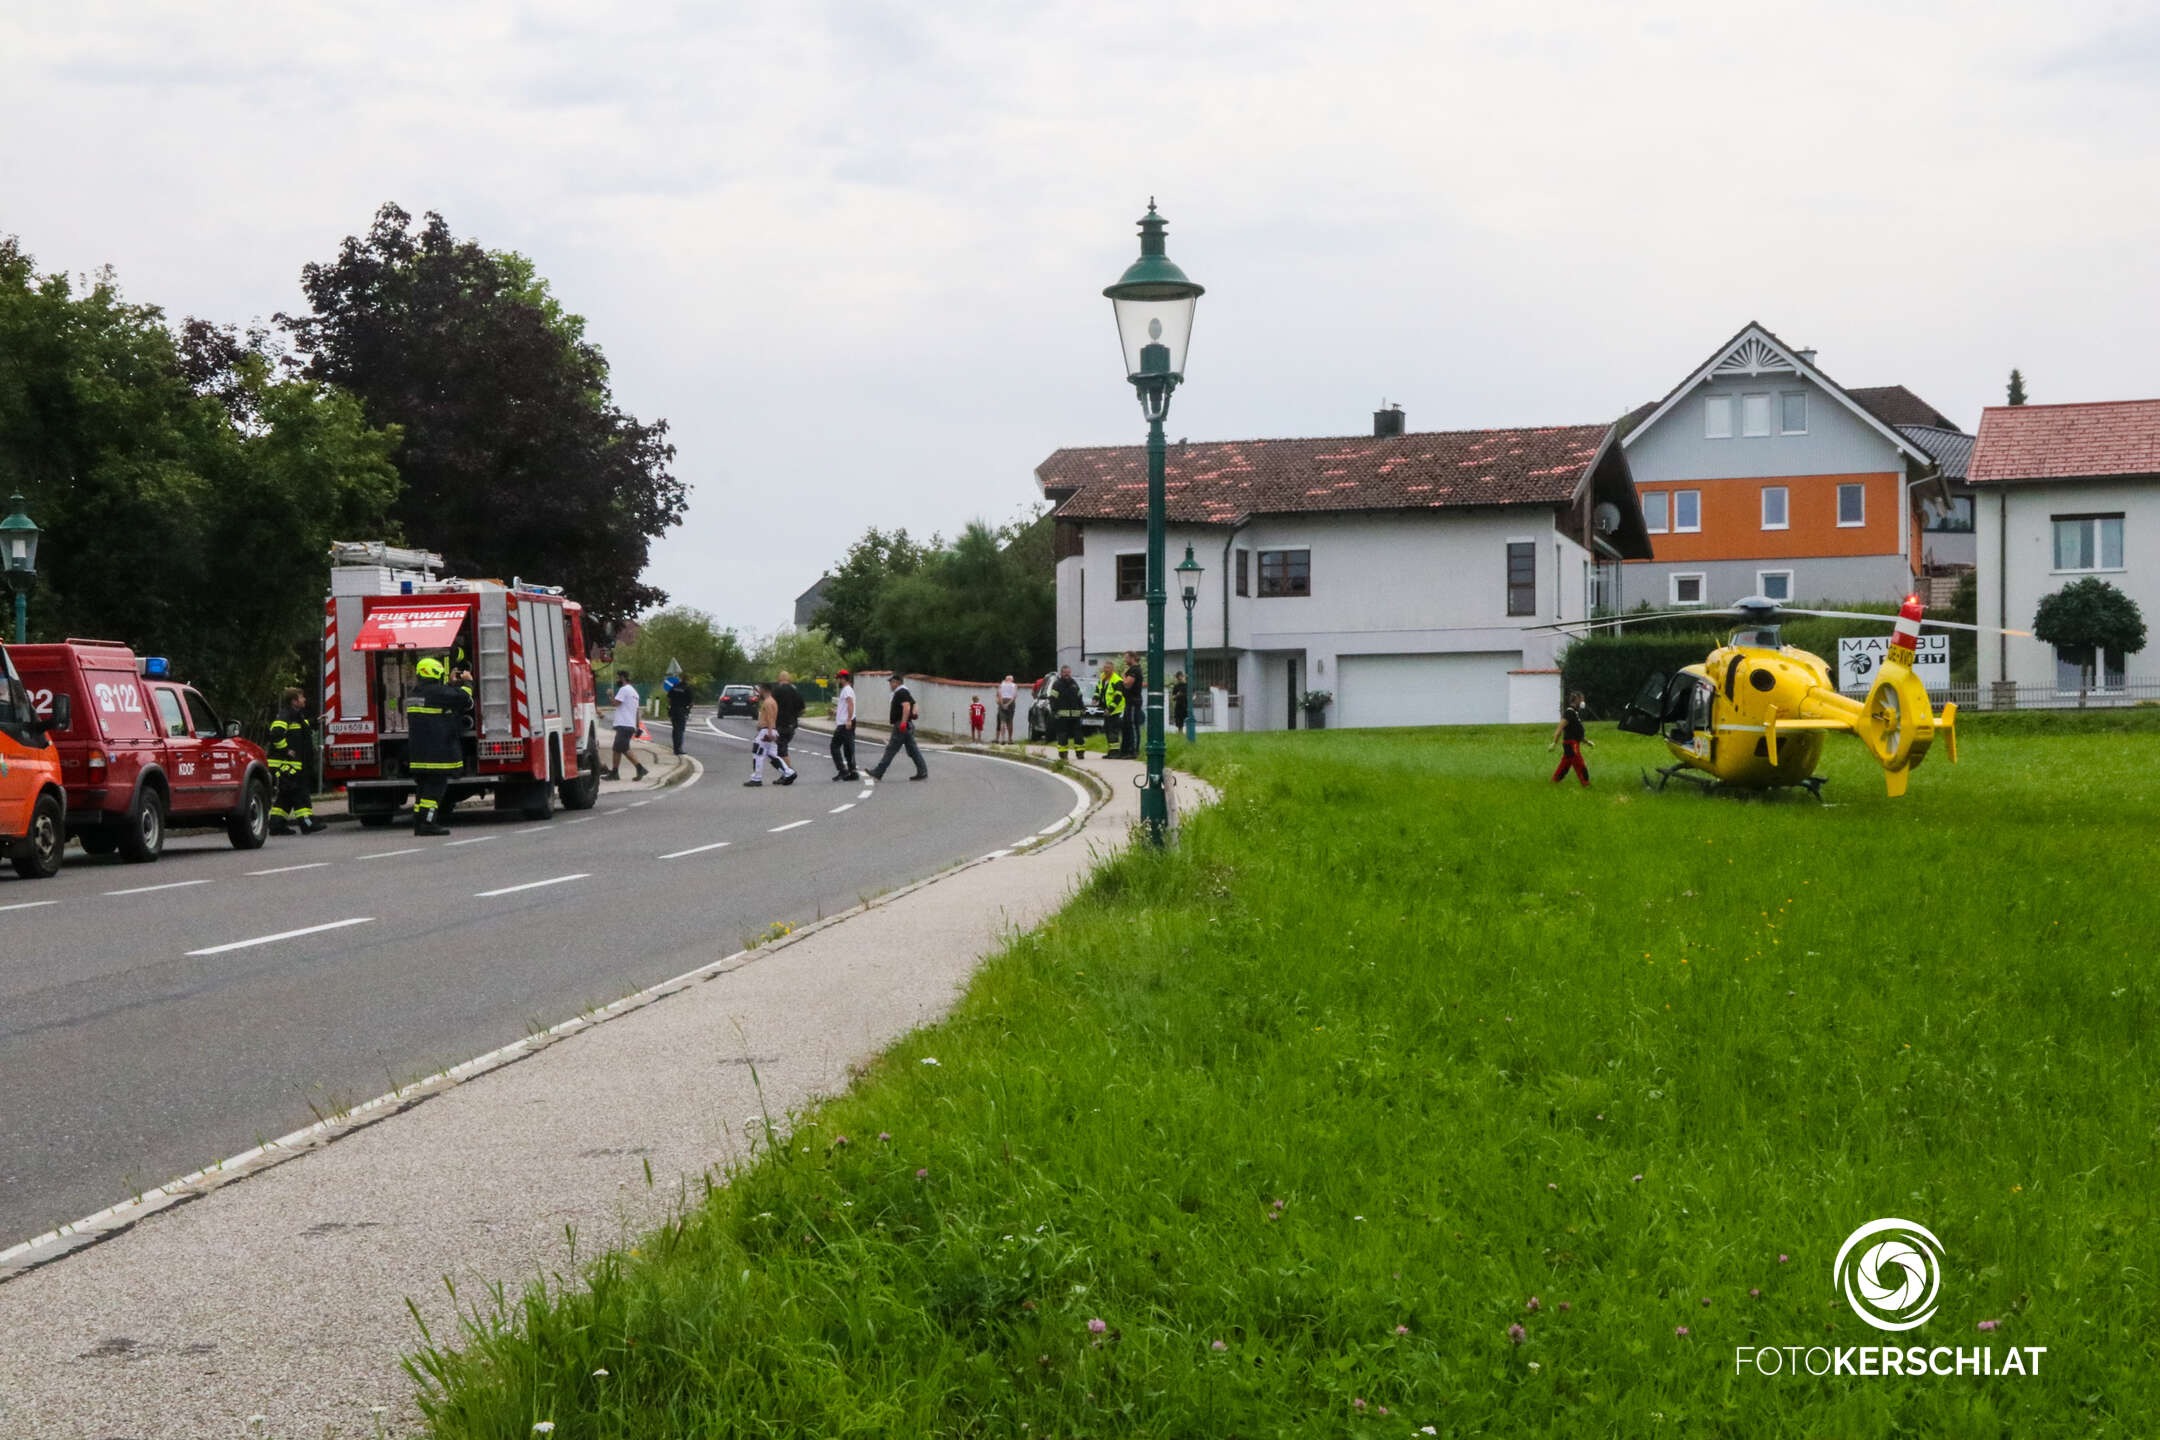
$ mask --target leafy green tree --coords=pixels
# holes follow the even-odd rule
[[[2007,387],[2007,404],[2011,406],[2021,406],[2028,402],[2024,381],[2020,371],[2014,367],[2010,374]]]
[[[2034,613],[2033,631],[2036,637],[2082,665],[2081,688],[2096,688],[2096,674],[2107,651],[2124,656],[2142,651],[2148,634],[2137,603],[2113,585],[2094,576],[2072,582],[2042,600]]]
[[[826,630],[840,647],[869,665],[881,667],[889,663],[873,625],[879,592],[890,581],[917,573],[942,544],[935,536],[926,546],[912,540],[904,528],[887,533],[872,527],[851,546],[846,557],[832,574],[814,623]]]
[[[879,589],[872,618],[874,648],[889,664],[960,679],[983,680],[1044,673],[1054,652],[1055,610],[1054,574],[1048,563],[1047,540],[1037,541],[1031,525],[994,530],[979,522],[969,525],[950,549],[933,554],[915,573],[892,579]]]
[[[42,530],[38,587],[32,598],[33,639],[100,635],[167,657],[221,707],[242,714],[266,708],[281,685],[311,681],[316,668],[329,541],[342,535],[384,533],[398,480],[389,460],[397,436],[369,426],[352,397],[280,369],[263,336],[189,320],[177,340],[158,307],[126,301],[112,272],[100,271],[80,290],[62,273],[42,275],[16,242],[0,237],[0,492],[19,487]]]
[[[767,636],[756,646],[749,663],[750,673],[758,680],[771,680],[784,670],[799,679],[811,677],[829,677],[838,669],[849,666],[849,659],[827,631],[820,626],[805,628],[785,627]]]
[[[641,622],[637,639],[615,649],[615,667],[628,669],[642,693],[650,693],[659,686],[671,663],[679,663],[699,700],[709,701],[723,685],[740,681],[750,673],[749,658],[734,631],[720,626],[709,613],[681,606],[661,610]]]
[[[664,421],[646,425],[614,405],[606,357],[584,336],[584,320],[563,310],[527,258],[455,238],[441,215],[430,212],[415,232],[409,213],[393,204],[380,208],[367,235],[346,238],[334,262],[308,264],[301,275],[311,313],[276,318],[291,331],[311,378],[339,385],[358,396],[371,423],[402,426],[405,438],[397,460],[404,487],[394,513],[410,541],[441,552],[456,571],[559,583],[606,629],[665,600],[664,592],[640,582],[652,539],[681,521],[687,491],[668,469],[675,456]]]

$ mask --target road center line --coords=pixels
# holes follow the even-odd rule
[[[853,808],[856,802],[848,802],[833,808],[829,813],[834,814],[842,813]]]
[[[418,853],[425,847],[411,847],[406,849],[384,852],[375,852],[354,857],[358,861],[369,861],[384,858],[391,858]]]
[[[37,908],[54,905],[61,902],[55,900],[23,902],[0,906],[0,912]]]
[[[813,820],[805,819],[770,828],[769,833],[779,833],[813,823]]]
[[[512,832],[514,834],[530,834],[552,829],[552,826],[543,824],[519,829]]]
[[[591,878],[589,871],[477,893],[473,898],[489,898]]]
[[[249,876],[267,876],[330,866],[331,862],[310,862],[279,867],[245,873]]]
[[[444,848],[487,842],[500,837],[496,835],[484,835],[446,842]]]
[[[357,917],[191,951],[187,953],[189,957],[209,956],[262,945],[322,932],[373,922],[373,917]]]
[[[650,803],[650,800],[641,800],[636,802],[632,802],[624,808],[639,808]]]
[[[108,896],[125,896],[212,883],[206,879],[189,880],[103,892]]]
[[[566,824],[588,823],[597,817],[593,815],[587,815],[563,822]]]
[[[732,843],[723,841],[699,846],[684,850],[661,855],[657,858],[661,860],[670,860],[728,847]]]
[[[868,799],[873,793],[869,787],[859,791],[856,797],[858,801]]]

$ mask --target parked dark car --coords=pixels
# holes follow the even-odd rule
[[[719,716],[737,715],[756,716],[758,705],[758,700],[755,688],[749,685],[737,684],[725,686],[717,699],[717,712]]]
[[[1027,720],[1030,742],[1046,743],[1051,737],[1051,686],[1057,675],[1053,672],[1036,682]],[[1075,676],[1081,682],[1085,703],[1081,732],[1083,737],[1104,733],[1106,714],[1091,694],[1093,679]]]

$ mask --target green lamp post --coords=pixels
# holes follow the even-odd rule
[[[1146,779],[1141,798],[1142,819],[1152,844],[1164,844],[1169,819],[1163,772],[1165,731],[1163,665],[1166,594],[1164,422],[1172,393],[1181,381],[1197,300],[1203,292],[1165,253],[1165,223],[1151,199],[1148,212],[1139,222],[1141,254],[1103,294],[1112,302],[1129,381],[1134,387],[1148,425],[1148,507],[1147,576],[1148,654],[1146,681]]]
[[[1198,596],[1198,584],[1205,567],[1195,558],[1192,545],[1188,543],[1183,560],[1175,569],[1180,578],[1181,596],[1186,618],[1186,677],[1187,711],[1185,719],[1185,737],[1188,742],[1196,740],[1196,725],[1193,695],[1195,676],[1193,616]]]
[[[4,565],[5,576],[14,598],[14,644],[27,644],[27,592],[35,577],[35,562],[40,530],[22,510],[23,498],[19,493],[11,497],[12,511],[0,524],[0,565]]]

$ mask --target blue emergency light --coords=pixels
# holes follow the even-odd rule
[[[167,657],[154,656],[143,658],[141,666],[143,678],[162,679],[169,675],[169,663]]]

